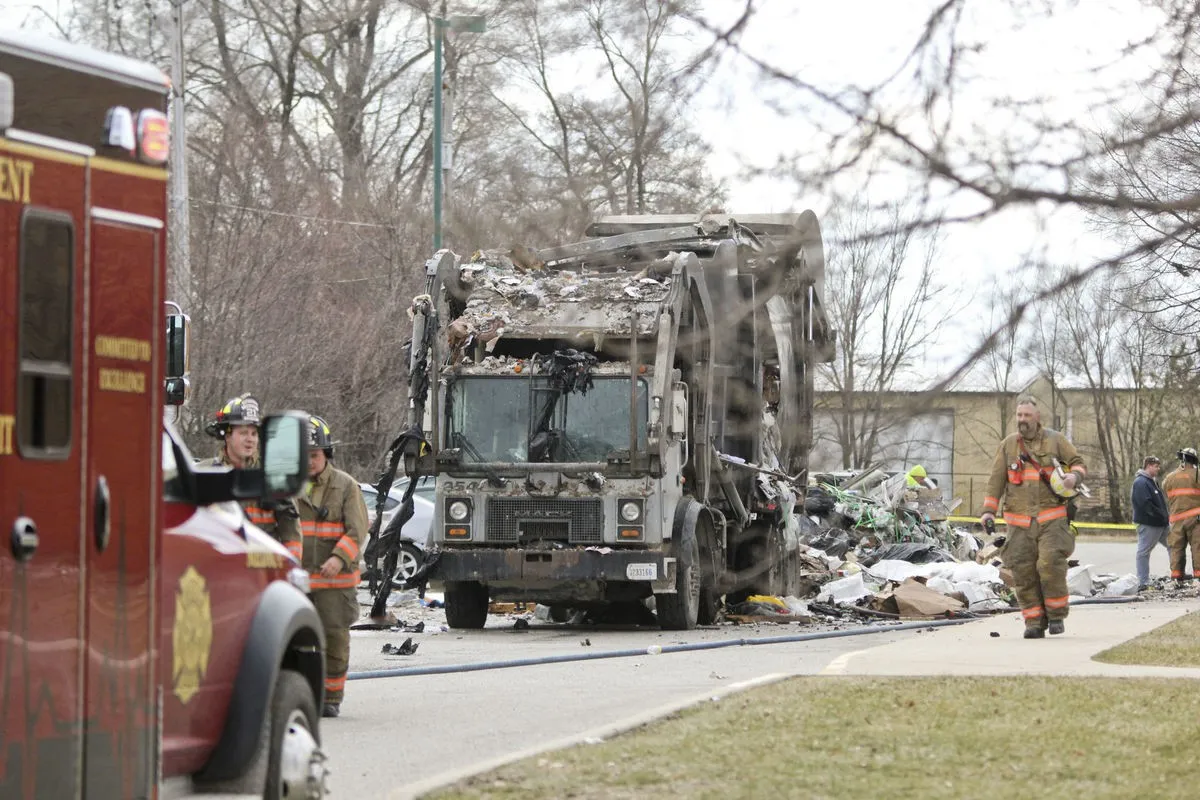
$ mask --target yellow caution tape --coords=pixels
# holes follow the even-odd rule
[[[1132,524],[1123,524],[1088,522],[1083,522],[1076,520],[1071,523],[1074,528],[1099,529],[1126,530],[1135,530],[1136,526]],[[950,521],[957,522],[976,523],[980,522],[978,517],[958,516],[952,516],[947,518]],[[1002,525],[1006,524],[1004,518],[998,517],[994,520],[997,525]]]

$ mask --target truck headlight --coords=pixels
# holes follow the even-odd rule
[[[308,572],[304,569],[299,567],[294,567],[288,571],[287,578],[289,583],[304,593],[307,594],[311,593],[310,577]]]
[[[619,514],[622,520],[628,523],[632,523],[640,521],[642,514],[642,505],[640,501],[634,500],[623,500],[619,502]]]
[[[470,506],[465,500],[453,500],[448,503],[447,508],[447,516],[452,520],[456,522],[462,522],[467,520],[470,514]]]

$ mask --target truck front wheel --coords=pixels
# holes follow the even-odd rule
[[[319,714],[310,684],[301,674],[293,670],[281,669],[277,676],[270,704],[264,717],[254,756],[244,774],[235,780],[204,783],[197,782],[197,789],[204,793],[260,795],[268,800],[282,800],[286,798],[325,798],[325,757],[319,746]]]
[[[266,786],[264,798],[321,798],[325,796],[324,777],[324,757],[319,748],[319,717],[309,683],[298,673],[285,669],[280,671],[271,708],[271,745]]]
[[[461,629],[482,629],[486,622],[489,597],[485,586],[475,581],[454,581],[446,583],[444,597],[447,624],[452,628]]]
[[[655,607],[660,627],[665,630],[690,630],[696,627],[701,600],[701,567],[699,561],[699,549],[695,537],[687,537],[681,541],[680,550],[686,548],[690,553],[677,553],[676,570],[676,591],[672,593],[655,594]]]

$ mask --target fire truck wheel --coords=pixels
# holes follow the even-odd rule
[[[319,716],[310,685],[301,675],[293,670],[284,669],[279,672],[268,712],[264,719],[256,751],[244,774],[236,780],[200,784],[196,787],[204,793],[261,795],[269,800],[280,800],[284,798],[320,798],[324,796],[324,757],[319,748]],[[300,779],[300,774],[311,775],[313,779],[309,787],[307,777]]]
[[[672,593],[655,594],[655,607],[660,627],[665,630],[689,630],[694,628],[697,623],[701,598],[701,569],[699,561],[699,549],[694,535],[681,539],[681,548],[689,548],[690,554],[680,553],[676,565],[676,591]]]
[[[452,628],[461,629],[481,629],[485,625],[488,611],[489,597],[487,587],[475,581],[448,581],[445,585],[444,599],[447,624]]]
[[[276,683],[271,712],[271,738],[265,797],[271,800],[278,798],[320,798],[324,796],[324,758],[319,745],[319,718],[310,685],[298,672],[285,669],[280,672]]]

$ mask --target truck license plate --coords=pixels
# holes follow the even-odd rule
[[[657,563],[632,563],[627,565],[626,572],[627,579],[632,580],[657,580]]]

